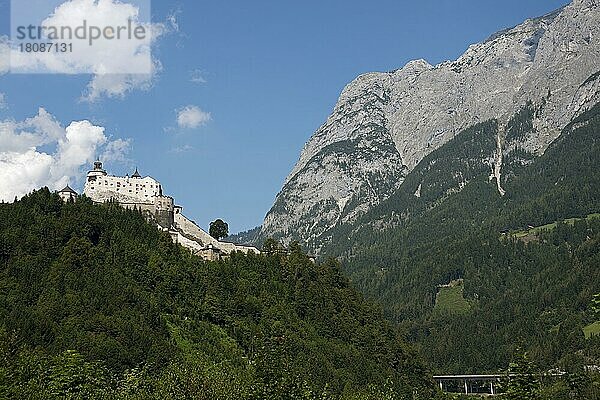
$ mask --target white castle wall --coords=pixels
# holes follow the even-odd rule
[[[93,200],[99,202],[103,202],[112,198],[120,202],[135,203],[143,203],[154,204],[154,197],[162,196],[162,185],[152,177],[139,178],[110,176],[108,175],[88,175],[84,188],[84,193]]]

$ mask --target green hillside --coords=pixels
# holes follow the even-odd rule
[[[500,196],[493,181],[488,179],[490,169],[485,160],[491,149],[490,139],[498,130],[495,122],[484,123],[463,132],[447,144],[429,155],[410,173],[396,194],[350,226],[338,227],[326,252],[340,257],[353,283],[370,297],[382,303],[387,317],[400,324],[410,340],[418,344],[437,373],[475,373],[496,372],[506,368],[519,347],[527,351],[541,371],[557,367],[583,371],[583,365],[598,365],[600,361],[600,342],[597,336],[585,339],[582,329],[596,320],[590,306],[593,295],[600,292],[600,218],[584,218],[600,211],[600,104],[571,123],[541,157],[535,159],[517,147],[523,131],[535,128],[525,120],[535,113],[524,110],[509,123],[513,150],[505,151],[502,185],[508,194]],[[464,279],[463,295],[469,306],[468,312],[454,313],[451,307],[441,307],[438,287],[456,279]],[[528,244],[516,239],[500,240],[500,232],[517,231],[552,223],[552,229],[539,229],[540,240]],[[456,291],[441,295],[454,300],[445,300],[449,305],[460,299]],[[420,186],[420,198],[414,195]]]
[[[395,328],[383,319],[381,311],[349,286],[336,261],[314,264],[296,247],[288,257],[234,254],[228,261],[206,263],[190,254],[144,220],[140,213],[122,209],[113,203],[97,207],[85,198],[65,205],[45,188],[13,204],[0,204],[0,398],[15,399],[89,398],[134,399],[158,398],[203,399],[329,399],[434,398],[434,387],[418,357],[401,339]]]
[[[584,327],[583,330],[586,339],[590,339],[594,336],[600,335],[600,321],[596,321],[596,322],[590,324]]]

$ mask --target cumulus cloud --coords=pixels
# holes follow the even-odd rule
[[[115,35],[114,27],[125,27],[132,23],[133,30],[137,27],[143,29],[145,35],[132,39],[128,34],[122,33],[121,39],[109,39],[103,36],[93,41],[93,45],[88,44],[90,35],[84,39],[73,38],[65,41],[73,43],[73,52],[20,52],[13,43],[10,52],[10,68],[12,72],[29,73],[33,72],[79,74],[92,74],[92,78],[83,96],[83,100],[94,101],[102,97],[122,97],[130,91],[136,89],[147,89],[151,87],[155,77],[161,70],[161,63],[152,57],[152,48],[159,38],[174,28],[168,24],[154,23],[145,20],[143,13],[138,6],[117,0],[69,0],[60,4],[40,25],[48,27],[70,27],[74,32],[85,20],[88,27],[109,27],[111,33]]]
[[[34,189],[43,186],[49,177],[49,171],[53,163],[52,156],[32,150],[29,150],[23,153],[11,152],[0,152],[0,200],[5,201],[11,201],[16,197],[20,197]]]
[[[41,107],[36,115],[23,121],[4,120],[0,122],[0,200],[10,201],[42,186],[47,186],[55,191],[82,178],[85,168],[93,162],[95,157],[103,149],[117,154],[120,151],[125,151],[126,146],[120,140],[112,141],[108,140],[103,127],[94,125],[86,120],[72,122],[65,128],[49,113]],[[114,159],[119,159],[115,154]]]
[[[52,143],[57,143],[64,135],[64,131],[56,119],[44,109],[40,108],[37,115],[21,122],[17,122],[9,120],[4,121],[0,121],[0,152],[14,152],[23,153],[30,149]]]
[[[189,105],[177,111],[177,123],[180,128],[194,129],[206,124],[211,120],[211,114],[204,111],[197,106]]]

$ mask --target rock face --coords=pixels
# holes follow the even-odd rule
[[[331,115],[306,144],[295,167],[291,172],[261,228],[259,237],[275,237],[287,242],[293,239],[300,240],[318,251],[319,244],[328,239],[327,231],[336,225],[351,221],[391,195],[402,183],[405,177],[426,155],[443,145],[464,129],[486,120],[497,119],[501,127],[513,115],[528,104],[537,109],[532,132],[519,142],[520,148],[539,156],[574,116],[588,109],[600,100],[600,4],[595,0],[576,0],[565,7],[543,17],[528,20],[513,28],[497,33],[484,42],[473,45],[457,60],[432,66],[423,60],[412,61],[399,70],[386,73],[369,73],[360,76],[344,89]]]

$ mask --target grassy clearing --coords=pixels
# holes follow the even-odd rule
[[[587,339],[593,336],[600,335],[600,320],[596,322],[591,324],[583,328],[583,331],[586,339]]]
[[[530,236],[535,236],[543,231],[552,230],[557,226],[558,222],[555,222],[541,226],[532,228],[528,230],[522,230],[511,232],[510,236],[517,238],[522,238]],[[576,221],[584,219],[589,220],[596,218],[600,218],[600,213],[590,214],[584,218],[572,218],[564,220],[562,222],[569,225],[573,225]]]
[[[468,312],[471,306],[470,302],[463,297],[464,286],[462,281],[458,281],[448,286],[440,287],[436,296],[436,300],[434,310],[435,313],[444,313],[463,314]]]

